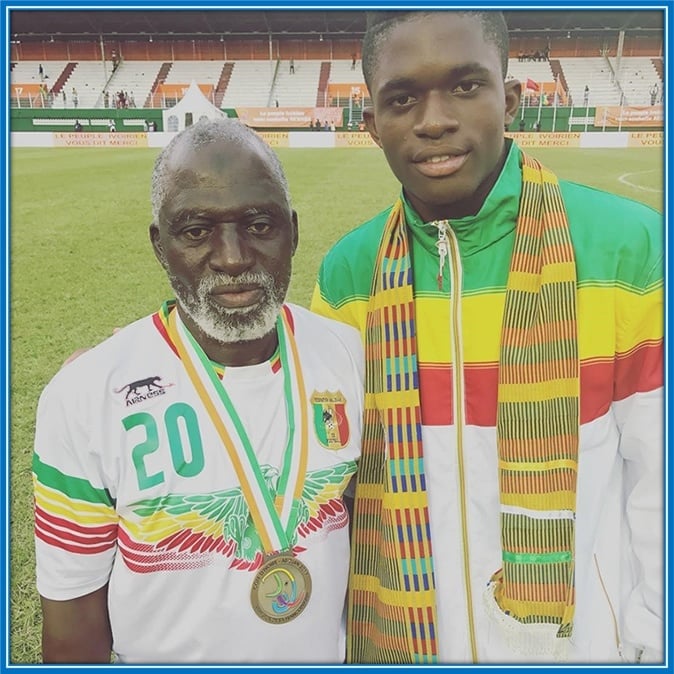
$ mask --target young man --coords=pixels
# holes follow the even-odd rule
[[[45,662],[110,662],[149,663],[344,662],[344,605],[349,561],[348,516],[341,496],[356,468],[361,439],[363,356],[358,331],[284,302],[298,239],[297,218],[279,160],[254,132],[236,120],[202,121],[179,134],[157,158],[153,174],[151,242],[177,298],[152,315],[128,326],[59,371],[41,395],[37,418],[34,463],[37,582],[43,609],[43,657]]]
[[[364,112],[367,127],[403,188],[395,204],[341,239],[322,261],[312,309],[360,328],[366,347],[366,403],[352,540],[347,653],[349,662],[454,663],[659,661],[663,653],[663,421],[662,416],[663,224],[661,215],[638,203],[558,179],[503,136],[518,111],[520,83],[507,80],[508,32],[501,13],[445,11],[373,15],[364,42],[361,62],[374,107]]]

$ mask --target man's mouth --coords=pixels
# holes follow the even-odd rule
[[[262,287],[240,286],[234,285],[232,286],[220,286],[211,292],[211,296],[215,302],[228,309],[245,309],[259,304],[263,299],[265,295],[265,291]]]
[[[414,165],[421,174],[427,177],[436,178],[449,176],[460,170],[469,155],[465,153],[460,155],[443,154],[439,154],[426,157],[420,160],[415,160]]]

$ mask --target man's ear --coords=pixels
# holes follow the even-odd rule
[[[504,84],[505,94],[505,113],[504,122],[505,128],[508,128],[515,118],[520,105],[522,88],[520,83],[517,79],[507,80]]]
[[[382,147],[376,127],[374,110],[373,107],[368,106],[368,107],[363,108],[362,115],[367,129],[375,143],[380,147]]]
[[[294,209],[291,217],[293,230],[292,237],[292,254],[294,255],[298,246],[299,238],[298,218],[297,213]]]
[[[149,234],[155,255],[161,265],[165,269],[167,269],[167,263],[160,239],[160,234],[158,226],[154,222],[149,225]]]

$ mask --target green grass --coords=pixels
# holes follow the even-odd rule
[[[40,391],[74,349],[96,343],[110,335],[113,329],[156,310],[169,293],[167,281],[153,255],[147,234],[150,221],[149,178],[157,150],[79,149],[16,149],[11,152],[11,221],[10,244],[11,284],[11,439],[10,661],[18,664],[39,662],[40,617],[34,577],[31,473],[30,469],[35,411]],[[391,203],[400,189],[378,149],[310,150],[280,150],[300,220],[300,244],[295,257],[289,300],[308,306],[320,258],[338,237]],[[561,177],[629,196],[662,211],[662,150],[648,148],[629,150],[590,150],[543,149],[530,151]]]

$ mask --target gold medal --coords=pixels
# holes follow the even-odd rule
[[[310,574],[305,565],[296,558],[288,554],[280,554],[269,557],[257,572],[253,581],[251,589],[251,604],[256,614],[266,622],[276,624],[286,623],[297,617],[305,608],[310,598],[312,586]]]

